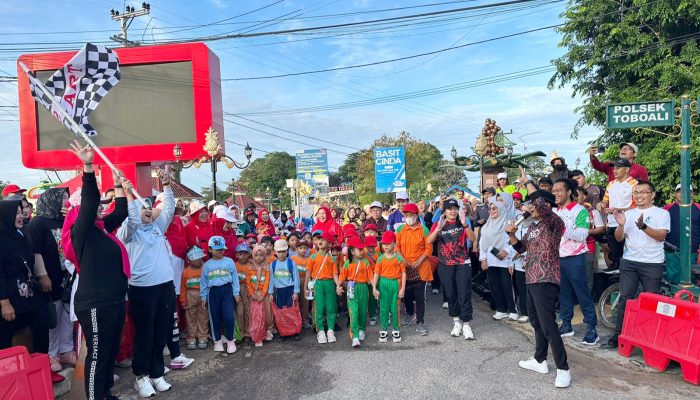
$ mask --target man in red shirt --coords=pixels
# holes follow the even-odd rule
[[[643,166],[634,162],[639,148],[633,143],[621,143],[619,153],[619,158],[628,160],[631,165],[629,172],[631,177],[639,181],[648,181],[648,170]],[[599,147],[595,146],[588,149],[590,156],[590,164],[594,169],[607,175],[609,183],[615,180],[613,162],[600,162],[595,154],[598,152]]]

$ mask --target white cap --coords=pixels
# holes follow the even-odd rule
[[[223,219],[229,222],[236,222],[236,220],[232,213],[225,207],[220,207],[222,208],[218,208],[215,212],[216,217]]]
[[[675,189],[675,191],[677,191],[681,190],[681,184],[678,184]],[[690,191],[693,191],[693,187],[691,184],[690,189]]]
[[[518,177],[515,181],[515,183],[521,183],[520,179]]]
[[[202,209],[207,207],[199,200],[195,200],[190,203],[189,208],[189,215],[192,215],[196,213]]]
[[[508,178],[507,173],[503,172],[497,175],[497,179],[506,179]]]
[[[212,200],[208,202],[207,207],[210,207],[216,204],[217,202],[216,200]]]
[[[621,147],[625,145],[626,145],[632,148],[635,152],[636,153],[638,153],[638,147],[633,143],[621,143],[620,146]]]
[[[384,208],[383,207],[382,203],[378,201],[375,201],[370,204],[370,208],[374,208],[376,207],[382,209],[380,208]]]
[[[396,200],[407,200],[409,199],[408,195],[406,191],[398,191],[396,195]]]

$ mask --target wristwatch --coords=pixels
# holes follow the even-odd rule
[[[648,227],[649,226],[645,223],[643,223],[641,227],[639,229],[643,231],[647,229]]]

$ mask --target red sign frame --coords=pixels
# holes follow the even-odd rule
[[[196,142],[179,143],[182,149],[182,160],[192,159],[203,152],[202,148],[205,142],[205,133],[211,126],[218,132],[223,151],[225,151],[220,66],[218,57],[203,43],[178,44],[123,48],[112,49],[119,56],[120,65],[150,64],[191,61],[192,65],[192,84]],[[80,167],[80,163],[73,154],[65,150],[39,150],[35,99],[31,95],[28,78],[19,65],[20,60],[31,70],[57,70],[65,65],[76,52],[59,52],[55,53],[25,54],[18,58],[18,77],[20,132],[23,164],[29,168],[56,170],[74,170]],[[176,161],[173,152],[174,143],[109,147],[101,148],[109,159],[115,164],[150,164],[154,162]],[[95,164],[104,164],[97,154]],[[73,135],[67,128],[66,135]]]

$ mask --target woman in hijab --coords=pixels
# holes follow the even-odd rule
[[[90,146],[81,147],[76,141],[72,146],[72,151],[83,164],[82,187],[79,206],[74,207],[67,215],[64,224],[62,245],[66,258],[74,264],[79,275],[78,285],[74,298],[74,308],[86,340],[87,353],[84,373],[86,398],[91,399],[112,398],[111,389],[114,383],[114,373],[115,359],[119,349],[121,334],[125,318],[125,301],[130,273],[130,266],[127,251],[123,244],[110,233],[119,227],[127,215],[127,196],[131,196],[130,192],[131,182],[113,174],[116,195],[114,212],[103,217],[100,202],[100,196],[93,168],[94,152]]]
[[[517,218],[519,214],[517,209],[515,208],[513,199],[512,195],[506,192],[498,192],[498,197],[504,205],[505,209],[504,214],[507,221],[513,221]]]
[[[256,230],[258,235],[269,236],[273,236],[275,233],[275,228],[273,223],[271,219],[270,220],[270,215],[268,210],[263,208],[258,211],[258,220],[256,226]]]
[[[193,246],[199,246],[207,255],[208,247],[208,241],[214,234],[210,223],[209,212],[205,204],[197,200],[193,200],[189,206],[189,212],[190,220],[185,226],[185,231],[187,243],[187,248],[191,248]]]
[[[317,219],[311,230],[313,232],[317,230],[320,230],[324,232],[329,232],[337,237],[338,242],[342,242],[343,238],[341,226],[331,218],[331,211],[327,206],[323,206],[318,209],[316,215]]]
[[[508,236],[505,232],[505,228],[508,218],[506,214],[506,204],[492,197],[488,202],[489,217],[485,225],[481,227],[481,235],[479,243],[479,258],[482,270],[488,270],[489,284],[496,308],[496,313],[492,316],[496,320],[507,318],[514,321],[519,318],[515,306],[515,300],[513,294],[513,284],[510,269],[512,265],[512,258],[514,251],[510,245]],[[512,198],[510,204],[512,208]]]
[[[236,235],[235,218],[228,208],[222,207],[216,211],[212,218],[212,228],[214,235],[220,236],[224,237],[226,244],[226,250],[223,255],[237,261],[236,250],[238,243],[238,239]]]
[[[33,340],[33,351],[39,353],[48,353],[49,310],[46,306],[46,297],[37,279],[35,271],[35,263],[41,259],[40,254],[35,257],[35,253],[30,242],[21,231],[23,227],[24,214],[19,200],[5,200],[0,202],[0,309],[2,316],[0,320],[0,349],[5,349],[12,346],[12,340],[16,332],[28,326],[32,334]]]
[[[52,288],[50,296],[56,311],[57,319],[57,326],[49,331],[49,353],[52,372],[57,372],[63,369],[63,364],[73,366],[77,360],[73,338],[73,324],[70,319],[69,304],[62,301],[66,285],[70,280],[70,276],[65,266],[65,258],[62,247],[62,230],[67,209],[66,205],[69,195],[67,188],[51,188],[42,193],[37,202],[36,215],[31,221],[25,230],[25,232],[32,243],[35,251],[41,254]]]

